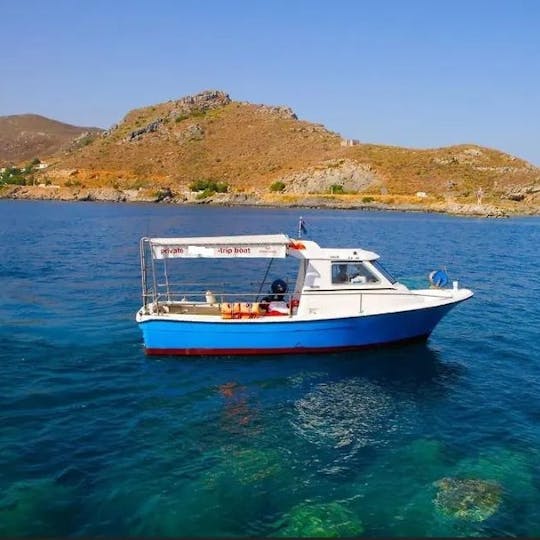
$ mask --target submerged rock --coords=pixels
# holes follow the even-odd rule
[[[502,489],[500,485],[495,482],[469,478],[465,479],[453,478],[448,477],[437,481],[434,485],[438,488],[434,503],[438,511],[447,516],[470,521],[483,521],[496,513],[501,503]]]
[[[64,536],[68,534],[74,512],[73,492],[65,486],[61,485],[50,479],[37,479],[39,480],[20,481],[13,484],[3,493],[0,499],[0,537],[13,537],[30,536],[34,537],[57,536]]]
[[[230,485],[231,481],[239,485],[248,485],[263,481],[279,475],[282,471],[282,461],[281,456],[277,450],[271,449],[243,448],[232,448],[228,447],[223,451],[226,452],[225,459],[217,467],[203,475],[205,485],[210,488],[214,489],[220,485]]]
[[[285,521],[285,527],[277,532],[276,536],[281,537],[354,537],[362,534],[364,529],[362,524],[355,514],[338,502],[316,504],[302,503],[292,508]]]
[[[278,452],[274,450],[263,450],[247,448],[233,451],[231,458],[231,467],[233,475],[240,482],[244,484],[251,484],[279,474],[282,469],[280,456]]]
[[[436,490],[432,483],[446,476],[451,462],[448,451],[440,440],[425,438],[417,438],[407,444],[390,446],[379,452],[378,457],[359,470],[346,493],[351,501],[351,507],[365,522],[369,521],[371,530],[383,530],[390,536],[454,536],[454,523],[439,516],[432,505]]]

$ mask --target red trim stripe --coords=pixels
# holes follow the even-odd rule
[[[340,346],[334,347],[304,347],[282,348],[230,348],[224,349],[208,348],[172,348],[168,349],[158,348],[145,348],[146,355],[153,356],[171,355],[178,356],[216,356],[243,355],[247,356],[264,355],[293,354],[342,352],[373,348],[376,347],[400,345],[407,343],[426,341],[430,334],[417,336],[396,341],[371,344],[367,345]]]

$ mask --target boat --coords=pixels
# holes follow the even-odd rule
[[[140,253],[143,304],[135,315],[142,332],[145,350],[148,355],[242,355],[315,353],[345,351],[404,342],[426,340],[439,322],[454,306],[472,297],[474,293],[454,280],[449,288],[446,272],[442,270],[430,273],[431,284],[423,289],[411,289],[396,280],[380,263],[378,253],[358,248],[322,248],[314,241],[283,234],[171,238],[141,238]],[[247,282],[245,275],[239,284],[232,285],[232,276],[254,268],[250,264],[256,261],[263,264],[262,275],[252,282]],[[292,263],[292,270],[289,277],[276,277],[272,262],[282,260]],[[210,275],[222,281],[209,283],[193,279]],[[232,265],[232,269],[219,270],[217,262]]]

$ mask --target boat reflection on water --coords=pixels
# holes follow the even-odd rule
[[[233,366],[251,368],[255,365],[261,374],[271,371],[275,377],[288,377],[291,384],[300,386],[302,381],[307,384],[319,381],[339,380],[349,377],[362,377],[387,389],[394,388],[412,392],[416,390],[441,392],[457,383],[465,373],[466,368],[464,364],[441,359],[443,354],[424,342],[414,344],[390,346],[384,348],[327,354],[295,354],[279,360],[273,355],[261,355],[255,359],[250,356],[218,357],[208,357],[204,360],[216,366],[225,363],[230,370]]]
[[[395,387],[404,391],[412,391],[419,390],[428,391],[432,388],[438,392],[450,387],[462,377],[466,370],[465,365],[454,362],[443,361],[441,353],[424,343],[420,343],[397,347],[391,347],[369,351],[360,351],[343,355],[335,355],[332,364],[336,367],[336,372],[345,375],[363,376],[377,382],[385,387]]]
[[[273,448],[289,455],[298,453],[297,458],[302,469],[307,463],[315,471],[334,474],[347,470],[347,463],[355,456],[386,446],[396,439],[413,434],[422,429],[425,404],[440,401],[460,383],[465,369],[462,365],[442,360],[439,352],[424,344],[346,353],[290,355],[278,360],[275,355],[253,356],[233,356],[186,358],[170,357],[166,364],[177,367],[182,371],[196,371],[211,378],[219,410],[219,430],[234,437],[235,444],[254,444],[259,448]],[[306,443],[313,453],[306,454]],[[214,441],[214,436],[209,434],[209,441]]]
[[[239,384],[235,381],[229,381],[219,385],[218,390],[219,394],[223,401],[223,410],[221,416],[221,425],[223,430],[234,436],[256,436],[260,434],[261,428],[259,424],[259,406],[253,403],[245,386]]]

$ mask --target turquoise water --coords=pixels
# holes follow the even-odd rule
[[[540,536],[540,351],[538,344],[540,321],[540,219],[478,220],[435,215],[317,210],[241,209],[108,204],[0,201],[0,326],[2,374],[0,380],[0,536],[413,536]],[[406,284],[425,286],[428,272],[445,265],[451,278],[474,290],[476,297],[452,310],[425,344],[343,354],[252,358],[146,358],[134,315],[140,304],[138,241],[142,235],[196,235],[294,232],[301,212],[312,238],[324,246],[361,247],[379,252],[386,268]]]

